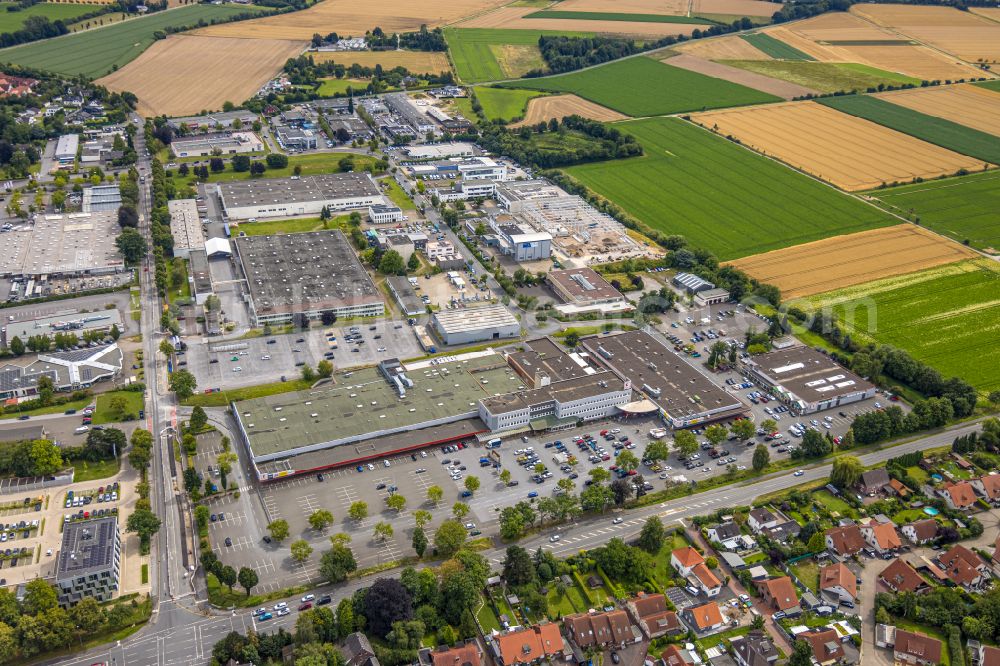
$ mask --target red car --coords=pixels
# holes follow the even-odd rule
[[[298,611],[304,611],[312,608],[312,603],[310,602],[306,602],[302,604],[298,607]]]
[[[628,476],[633,476],[637,475],[637,471],[633,469],[628,471]]]
[[[602,436],[604,436],[608,434],[608,430],[601,430],[599,434]]]

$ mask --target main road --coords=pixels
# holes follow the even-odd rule
[[[185,606],[182,599],[170,602],[165,598],[160,602],[158,615],[151,624],[124,642],[51,663],[61,666],[87,666],[101,660],[116,666],[139,665],[173,666],[183,664],[204,664],[209,661],[213,645],[231,631],[245,632],[249,627],[259,631],[275,631],[279,626],[291,630],[298,614],[294,611],[287,616],[258,625],[247,611],[215,613]],[[592,549],[617,536],[628,540],[637,536],[644,521],[652,516],[660,516],[667,524],[712,512],[720,508],[749,504],[762,495],[827,478],[831,468],[830,462],[803,467],[804,473],[799,478],[787,471],[628,511],[622,514],[624,521],[614,526],[609,515],[589,517],[572,524],[551,528],[518,543],[529,550],[542,547],[559,556],[567,556],[583,549]],[[864,453],[858,457],[864,466],[874,466],[905,453],[949,445],[954,438],[978,430],[978,421],[961,424],[936,433]],[[324,585],[316,591],[333,595],[335,603],[371,583],[371,578],[362,578],[335,585]],[[504,557],[505,545],[501,544],[482,553],[496,569]],[[557,543],[551,543],[550,537],[557,533],[562,536]],[[399,571],[385,571],[380,576],[395,576]],[[296,607],[298,600],[288,598],[289,606]],[[174,552],[168,551],[167,559],[173,559]]]

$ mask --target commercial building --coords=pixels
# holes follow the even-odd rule
[[[547,232],[538,232],[525,225],[509,223],[505,224],[493,224],[501,252],[512,257],[516,262],[542,260],[551,257],[552,236]]]
[[[229,155],[264,151],[264,146],[259,137],[253,132],[227,132],[198,135],[190,137],[179,137],[174,139],[170,145],[172,155],[176,157],[205,157],[217,155]]]
[[[466,159],[458,163],[457,167],[459,173],[463,180],[481,180],[504,181],[507,179],[508,171],[506,165],[499,163],[488,157],[479,156]]]
[[[121,333],[125,331],[120,312],[116,308],[91,312],[71,311],[63,314],[16,321],[9,321],[0,330],[2,334],[3,346],[8,346],[12,338],[17,337],[24,341],[33,336],[40,335],[52,336],[59,332],[73,332],[79,335],[88,331],[108,331],[116,325]]]
[[[675,275],[671,282],[676,286],[684,290],[689,294],[695,294],[716,289],[715,284],[703,279],[696,275],[690,273],[680,272]]]
[[[695,303],[701,307],[728,302],[730,299],[730,291],[720,288],[713,288],[701,291],[695,294]]]
[[[368,173],[344,173],[274,179],[249,180],[235,181],[219,184],[217,190],[227,217],[231,219],[272,218],[300,215],[319,215],[324,207],[333,210],[363,209],[373,205],[386,204],[385,198]]]
[[[520,337],[521,328],[520,322],[505,306],[498,304],[472,308],[438,311],[433,316],[433,326],[445,345],[466,344],[489,340],[495,340]]]
[[[464,201],[479,198],[491,198],[495,196],[497,187],[497,182],[490,180],[467,180],[457,182],[453,186],[444,188],[431,188],[430,194],[438,197],[440,201],[449,202],[460,200]]]
[[[377,316],[383,314],[385,305],[381,293],[361,264],[343,233],[337,230],[270,236],[248,236],[236,238],[235,244],[241,270],[247,281],[254,326],[290,322],[295,315],[316,319],[326,310],[342,318]]]
[[[725,391],[667,347],[657,338],[644,331],[630,331],[609,335],[595,336],[582,339],[580,343],[590,356],[590,360],[605,367],[624,379],[630,380],[632,388],[643,398],[630,408],[639,413],[655,411],[674,428],[684,428],[729,418],[743,413],[746,407],[736,396]]]
[[[368,207],[368,211],[369,221],[374,224],[387,224],[404,221],[405,217],[403,214],[402,209],[394,205],[376,204]]]
[[[54,159],[62,166],[72,165],[76,158],[79,146],[79,138],[77,134],[62,135],[58,138],[54,152]]]
[[[416,146],[411,146],[403,149],[408,158],[419,160],[424,159],[443,159],[461,157],[473,157],[476,153],[476,149],[473,144],[465,142],[446,142],[448,143],[427,144]]]
[[[553,290],[564,303],[573,307],[576,312],[592,310],[617,311],[630,308],[623,294],[616,289],[598,273],[589,267],[549,271],[546,278]]]
[[[373,135],[372,131],[366,123],[359,118],[352,116],[345,117],[332,117],[328,122],[329,127],[332,134],[331,139],[344,143],[355,140],[369,140]]]
[[[66,523],[63,528],[62,541],[57,561],[55,584],[60,605],[68,607],[87,597],[92,597],[102,602],[111,600],[119,587],[121,563],[121,541],[116,518],[114,515],[93,520]]]
[[[299,127],[291,126],[279,126],[275,128],[275,135],[280,145],[287,150],[294,151],[302,151],[316,149],[318,145],[318,140],[314,131],[310,129],[303,129]]]
[[[41,353],[33,360],[23,358],[0,366],[0,399],[13,399],[36,395],[39,378],[43,376],[50,377],[56,391],[72,391],[89,388],[98,382],[112,379],[120,373],[123,365],[123,353],[116,343],[67,351]]]
[[[235,111],[212,113],[201,116],[191,116],[171,119],[167,123],[176,129],[185,128],[191,130],[223,128],[231,128],[235,121],[239,120],[241,127],[250,127],[259,119],[255,113],[245,110],[233,110]]]
[[[202,249],[191,249],[188,254],[190,272],[189,279],[191,287],[191,291],[197,305],[204,305],[208,297],[214,293],[214,286],[207,252]]]
[[[743,359],[740,364],[743,374],[795,411],[802,414],[809,414],[868,399],[876,394],[876,386],[843,367],[827,356],[807,346],[797,346]]]
[[[197,202],[193,199],[180,199],[168,201],[171,232],[174,240],[173,251],[175,257],[188,258],[192,250],[203,250],[205,245],[204,233],[197,207]]]
[[[462,268],[465,264],[465,260],[450,241],[427,241],[425,248],[425,253],[428,259],[442,270],[456,270]]]
[[[564,190],[546,180],[540,179],[535,180],[507,181],[497,186],[496,199],[498,204],[511,213],[521,212],[525,203],[532,201],[565,197],[569,196]]]
[[[88,187],[83,190],[82,199],[82,212],[87,213],[102,212],[113,211],[117,213],[118,208],[122,206],[122,200],[119,185],[115,184],[111,185],[101,185]]]
[[[412,284],[406,276],[389,276],[386,281],[390,291],[401,310],[403,314],[409,317],[424,313],[426,311],[426,307],[422,301],[417,295]]]
[[[114,241],[120,230],[115,211],[91,213],[72,213],[64,215],[37,215],[34,224],[18,227],[4,234],[0,249],[0,276],[32,278],[39,281],[58,276],[99,275],[125,271],[124,260],[118,251]]]

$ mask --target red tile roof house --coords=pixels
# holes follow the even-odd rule
[[[501,666],[512,666],[538,663],[544,659],[549,659],[566,653],[566,647],[560,632],[558,623],[547,623],[540,625],[522,628],[494,636],[492,640],[495,653],[495,661]]]
[[[682,615],[691,628],[698,634],[701,635],[714,631],[724,626],[725,622],[717,603],[713,602],[709,602],[700,606],[690,607],[683,610]]]
[[[955,585],[963,587],[968,591],[979,589],[982,585],[990,580],[990,575],[985,561],[976,553],[961,545],[956,545],[938,557],[942,568],[948,577]]]
[[[433,666],[481,666],[482,660],[478,645],[475,641],[469,641],[465,644],[452,647],[443,646],[430,650],[421,650],[421,664],[428,662]]]
[[[878,553],[884,555],[894,554],[902,545],[901,539],[897,533],[895,524],[891,521],[883,523],[873,521],[867,525],[861,527],[861,534],[867,544]]]
[[[938,524],[936,520],[932,519],[925,519],[904,525],[901,529],[904,536],[912,543],[919,545],[924,544],[936,538],[938,531]]]
[[[635,622],[646,637],[650,639],[656,638],[666,635],[672,635],[686,632],[676,613],[667,608],[665,596],[661,594],[649,594],[641,593],[636,597],[631,599],[626,603],[626,607]]]
[[[853,524],[849,525],[830,529],[825,532],[826,547],[841,556],[848,556],[855,555],[864,547],[865,543],[859,525]]]
[[[696,663],[689,651],[682,649],[674,644],[669,644],[662,654],[661,657],[666,666],[690,666]]]
[[[696,587],[707,597],[715,597],[721,592],[722,586],[721,582],[705,564],[699,564],[694,567],[689,580],[696,583]]]
[[[799,602],[794,585],[788,576],[775,578],[754,582],[763,598],[764,602],[772,607],[774,611],[782,611],[788,614],[798,614],[800,610]]]
[[[970,483],[962,481],[958,483],[950,484],[939,489],[938,493],[945,501],[950,508],[960,510],[967,510],[975,504],[977,498],[973,487]]]
[[[685,548],[674,550],[671,554],[671,564],[681,577],[685,577],[691,574],[695,566],[699,564],[703,564],[705,561],[702,555],[691,546]]]
[[[837,631],[831,628],[820,629],[815,628],[809,631],[798,634],[795,639],[807,641],[811,645],[815,661],[822,666],[833,663],[845,657],[844,651]]]
[[[853,601],[857,596],[857,583],[855,574],[842,563],[834,563],[821,568],[820,573],[819,587],[821,592],[826,592],[839,598],[840,601]]]
[[[579,648],[582,652],[593,646],[600,646],[617,645],[622,646],[635,641],[628,615],[624,610],[618,609],[602,613],[587,613],[564,616],[563,621],[563,628],[568,639]]]
[[[1000,504],[1000,474],[990,474],[971,480],[970,482],[976,492],[995,506]]]
[[[922,666],[932,666],[938,664],[941,660],[942,645],[940,641],[923,634],[897,629],[895,631],[894,655],[895,659],[910,664],[918,664]]]
[[[979,666],[1000,666],[1000,648],[989,646],[981,645],[978,651],[978,662]]]
[[[917,593],[925,592],[930,590],[930,585],[905,561],[901,559],[896,559],[879,574],[879,580],[895,593],[906,591]]]
[[[991,560],[995,567],[1000,568],[1000,537],[999,535],[994,544],[994,551]]]

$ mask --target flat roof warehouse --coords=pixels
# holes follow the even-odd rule
[[[350,172],[281,179],[243,180],[223,183],[218,186],[226,208],[235,208],[350,198],[360,196],[378,196],[382,193],[368,174]]]

